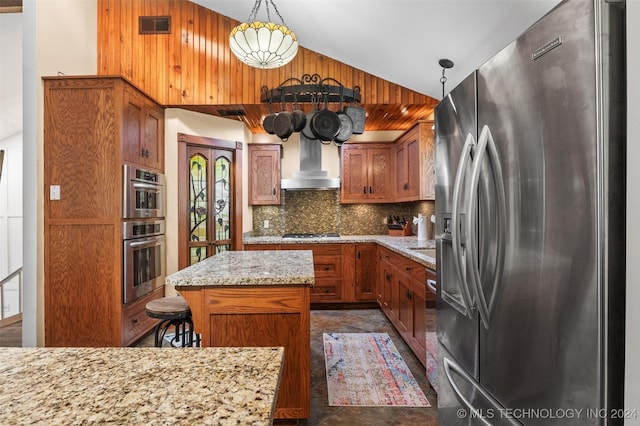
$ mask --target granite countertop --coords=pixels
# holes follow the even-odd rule
[[[166,284],[177,287],[184,286],[253,286],[257,285],[298,286],[302,285],[313,286],[315,279],[313,260],[313,252],[309,250],[293,250],[287,251],[268,250],[264,251],[230,251],[217,254],[166,277]]]
[[[435,248],[435,240],[418,241],[418,236],[399,236],[377,235],[349,235],[337,237],[304,238],[300,239],[288,238],[283,238],[279,236],[253,236],[247,233],[243,236],[243,244],[303,244],[308,243],[312,244],[331,243],[365,243],[370,242],[377,243],[395,252],[405,256],[431,269],[436,270],[436,258],[414,251],[410,248]]]
[[[168,424],[267,425],[272,423],[284,354],[284,349],[280,347],[246,348],[219,348],[0,348],[0,424],[37,424],[58,425],[81,424],[148,425]]]

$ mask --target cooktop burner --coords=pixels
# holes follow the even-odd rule
[[[324,238],[337,237],[341,236],[337,233],[289,233],[283,235],[282,238],[301,238],[299,239],[308,238]]]

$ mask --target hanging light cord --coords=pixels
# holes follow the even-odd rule
[[[447,79],[445,75],[445,70],[453,67],[454,65],[453,61],[452,61],[448,59],[439,59],[439,64],[442,68],[442,76],[440,79],[440,81],[442,85],[442,97],[444,100],[445,94],[445,83]]]
[[[280,20],[283,26],[287,26],[283,18],[279,12],[273,0],[265,0],[265,6],[267,14],[267,21],[271,22],[269,5],[272,6],[276,14]],[[256,0],[247,22],[253,22],[257,20],[257,15],[260,9],[261,3],[262,5],[262,0]]]

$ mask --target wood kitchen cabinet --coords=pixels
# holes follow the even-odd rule
[[[122,122],[123,144],[123,161],[149,168],[161,172],[164,168],[164,111],[162,107],[133,87],[125,86],[123,96]]]
[[[356,301],[375,301],[377,297],[377,285],[376,272],[377,252],[375,243],[364,243],[362,244],[355,244],[355,293],[354,297]]]
[[[340,203],[378,203],[393,202],[393,177],[392,144],[375,144],[365,143],[363,144],[344,144],[341,149],[342,176],[341,195]]]
[[[427,274],[425,266],[383,247],[378,246],[378,274],[379,280],[378,303],[385,314],[423,365],[426,365],[426,340],[427,318],[426,311],[427,295],[426,284]]]
[[[176,287],[191,308],[195,330],[202,330],[202,347],[219,347],[282,346],[285,350],[284,363],[274,416],[279,419],[296,418],[307,418],[310,414],[310,304],[309,286],[290,286],[286,284],[279,286],[238,286],[204,287],[192,286]]]
[[[277,144],[248,144],[249,166],[249,204],[254,205],[276,205],[281,204],[281,145]]]
[[[351,244],[347,243],[293,243],[291,244],[244,244],[244,250],[312,250],[314,262],[315,283],[311,290],[311,303],[336,303],[375,302],[377,292],[376,265],[376,243]]]
[[[432,121],[419,121],[397,139],[394,145],[395,161],[394,197],[396,201],[435,200],[435,195],[434,134]]]
[[[344,294],[348,286],[352,285],[353,281],[350,276],[350,273],[353,269],[349,267],[349,263],[353,260],[351,244],[326,244],[283,244],[280,246],[281,250],[312,250],[314,263],[315,283],[311,290],[311,303],[336,302],[340,302],[344,301]]]
[[[44,77],[44,195],[44,317],[46,346],[117,346],[128,345],[146,334],[156,323],[143,316],[145,302],[164,295],[164,290],[160,289],[129,305],[123,305],[123,274],[122,211],[123,163],[132,162],[163,171],[163,145],[160,141],[164,124],[161,109],[130,84],[120,77]],[[151,134],[157,135],[158,142],[152,165],[150,157],[140,161],[129,156],[130,135],[134,139],[140,137],[127,117],[134,115],[139,124],[151,129],[144,138],[149,140]],[[132,99],[151,103],[141,109],[154,109],[155,124],[142,124],[145,119],[132,113]],[[60,199],[50,199],[51,186],[59,187]]]
[[[392,323],[396,322],[398,306],[398,294],[397,287],[395,283],[395,269],[392,264],[391,252],[381,247],[378,247],[378,256],[377,271],[378,277],[377,290],[377,301],[382,310]]]

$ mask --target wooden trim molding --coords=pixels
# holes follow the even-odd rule
[[[178,203],[179,207],[178,224],[178,268],[182,269],[188,266],[187,243],[187,217],[182,210],[188,203],[189,190],[188,183],[189,170],[186,163],[188,150],[187,146],[198,146],[209,149],[223,149],[231,152],[233,157],[233,169],[230,176],[233,180],[232,185],[233,189],[231,214],[233,223],[232,236],[232,250],[242,250],[242,143],[238,142],[179,133],[178,138]]]

